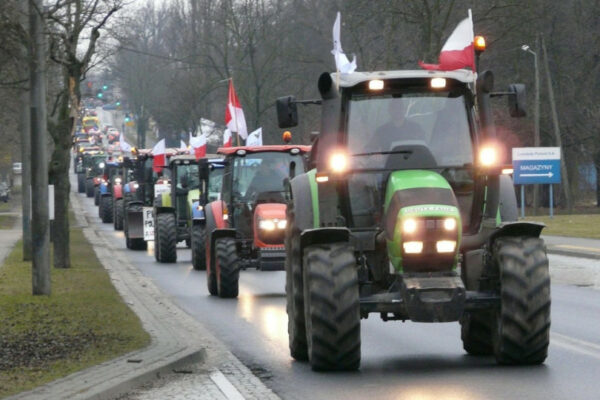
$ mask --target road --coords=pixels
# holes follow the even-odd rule
[[[286,399],[428,399],[594,399],[599,398],[600,344],[600,291],[589,288],[552,284],[552,340],[548,359],[544,365],[531,368],[497,366],[492,358],[467,357],[462,348],[458,323],[423,324],[382,321],[374,315],[362,322],[362,360],[360,373],[314,373],[307,364],[293,361],[289,356],[283,272],[245,271],[241,273],[239,298],[225,300],[209,296],[206,288],[205,273],[192,270],[190,251],[184,247],[178,248],[178,262],[174,264],[159,264],[154,261],[152,246],[145,252],[126,251],[122,232],[114,232],[112,224],[101,224],[91,199],[84,199],[88,217],[101,233],[115,243],[144,274],[150,277],[186,311],[200,321],[229,347],[234,354],[252,370],[275,392]],[[579,259],[565,256],[550,256],[551,265],[564,271],[585,264],[600,271],[600,261]]]

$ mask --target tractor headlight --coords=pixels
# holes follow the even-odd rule
[[[287,221],[285,220],[281,220],[277,222],[277,228],[280,229],[285,229],[287,224]]]
[[[287,222],[286,220],[272,219],[261,219],[258,224],[259,228],[259,229],[267,231],[282,230],[286,228]]]
[[[122,180],[121,178],[116,178],[115,181],[116,184],[121,184]]]
[[[203,211],[203,206],[202,205],[198,205],[197,208],[198,211]]]
[[[105,167],[105,163],[103,162],[102,162],[98,164],[99,168],[104,168]]]
[[[332,154],[329,160],[329,166],[331,171],[335,173],[341,173],[345,172],[348,166],[348,159],[345,153],[335,153],[333,154]]]
[[[446,218],[443,223],[444,229],[448,231],[454,231],[456,228],[457,223],[455,218]]]
[[[437,241],[436,246],[437,252],[440,253],[451,253],[455,251],[456,245],[456,241],[450,240],[440,240],[442,241]]]
[[[423,248],[423,242],[421,241],[408,241],[410,242],[405,242],[404,241],[403,246],[405,253],[410,254],[418,254],[422,252]]]
[[[138,189],[139,188],[139,184],[138,183],[134,183],[133,185],[134,189]]]
[[[417,229],[417,222],[414,218],[410,218],[403,221],[403,233],[410,234],[414,233]]]

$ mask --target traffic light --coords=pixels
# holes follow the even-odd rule
[[[130,122],[131,119],[130,119],[129,115],[126,115],[124,121],[127,122],[125,123]]]
[[[102,88],[103,92],[104,91],[108,89],[108,86],[107,85],[103,85]]]
[[[103,93],[101,92],[100,91],[97,95],[98,98],[101,99],[103,98]]]
[[[115,105],[118,107],[122,106],[121,105],[120,101],[117,101]]]

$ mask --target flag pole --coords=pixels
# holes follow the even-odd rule
[[[240,146],[239,132],[239,128],[238,123],[237,113],[232,113],[235,114],[236,135],[236,138],[237,146]],[[233,77],[230,77],[230,79],[232,90],[236,91],[235,90],[233,82]],[[235,107],[233,107],[234,109],[235,112]],[[228,102],[229,104],[229,101]]]

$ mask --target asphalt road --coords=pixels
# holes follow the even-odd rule
[[[86,209],[91,220],[107,237],[111,238],[143,273],[149,276],[185,310],[203,323],[273,390],[284,399],[427,399],[600,399],[600,291],[589,288],[553,284],[552,289],[552,340],[548,359],[544,365],[533,367],[498,367],[492,357],[468,357],[462,349],[458,323],[432,324],[384,322],[374,315],[362,322],[362,360],[360,373],[314,373],[307,364],[296,362],[289,356],[287,337],[287,316],[285,311],[284,272],[245,271],[241,273],[239,298],[225,300],[209,296],[206,288],[205,273],[192,270],[190,251],[182,246],[178,250],[178,262],[174,264],[159,264],[154,261],[152,246],[145,252],[126,251],[122,232],[114,232],[112,224],[101,224],[91,199],[86,199]],[[559,265],[564,270],[585,263],[600,270],[600,261],[579,259],[563,256],[551,256],[551,266]]]

